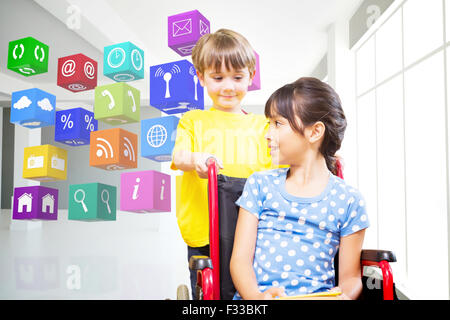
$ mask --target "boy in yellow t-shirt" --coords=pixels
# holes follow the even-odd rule
[[[208,110],[194,110],[186,112],[179,121],[175,146],[173,151],[171,169],[184,171],[181,180],[179,206],[177,206],[177,220],[181,234],[188,247],[188,260],[193,255],[209,255],[209,228],[207,182],[207,158],[215,157],[220,174],[233,177],[246,178],[254,172],[272,168],[270,155],[264,135],[268,128],[268,120],[262,115],[247,114],[241,107],[241,102],[247,92],[255,73],[255,57],[252,47],[242,35],[231,30],[221,29],[214,33],[205,35],[199,39],[192,53],[192,59],[202,86],[206,88],[213,102],[213,106]],[[221,261],[221,278],[230,279],[225,283],[221,283],[221,287],[230,287],[234,290],[229,271],[229,265],[224,266]],[[191,286],[193,298],[195,299],[196,272],[191,271]],[[234,292],[227,293],[221,292],[221,299],[232,299]],[[234,232],[230,237],[234,239]]]

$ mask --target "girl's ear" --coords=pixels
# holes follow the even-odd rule
[[[196,73],[200,82],[201,86],[204,87],[205,87],[204,80],[204,74],[199,72],[200,71],[196,71]]]
[[[325,126],[322,121],[318,121],[310,127],[309,134],[309,139],[310,143],[314,143],[321,140],[321,139],[324,135],[325,131]]]

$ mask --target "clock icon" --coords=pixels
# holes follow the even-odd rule
[[[108,65],[112,68],[117,68],[121,66],[124,62],[126,57],[125,51],[122,48],[118,47],[119,48],[115,48],[109,52],[107,59]]]
[[[134,68],[138,71],[139,71],[142,69],[143,65],[143,59],[141,54],[137,49],[133,49],[131,53],[131,61],[133,65]]]

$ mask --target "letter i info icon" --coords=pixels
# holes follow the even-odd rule
[[[171,212],[171,176],[154,170],[149,170],[147,171],[121,173],[120,202],[120,208],[122,211],[141,212]]]

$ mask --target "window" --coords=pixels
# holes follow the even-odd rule
[[[365,248],[391,249],[396,253],[398,262],[392,264],[395,282],[415,299],[449,299],[449,197],[449,152],[450,144],[448,98],[450,91],[447,78],[450,74],[448,46],[450,38],[450,0],[408,0],[397,2],[398,7],[376,30],[372,30],[368,40],[354,48],[357,86],[356,95],[358,122],[357,128],[358,142],[358,187],[366,198],[371,224],[366,234]]]

